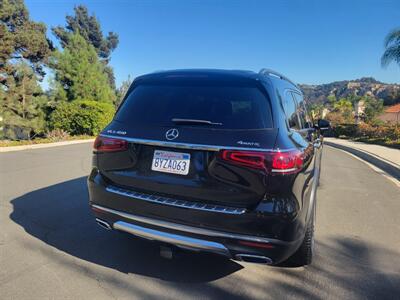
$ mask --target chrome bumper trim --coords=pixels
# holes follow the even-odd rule
[[[139,200],[160,204],[172,206],[176,207],[192,209],[212,212],[228,214],[241,214],[245,213],[246,209],[242,208],[238,208],[218,205],[208,204],[183,200],[181,200],[160,196],[151,194],[147,194],[129,190],[117,187],[110,185],[105,189],[109,192],[132,198]]]
[[[156,219],[131,214],[119,211],[101,206],[93,204],[92,207],[102,211],[116,215],[132,221],[138,222],[154,226],[162,227],[178,231],[196,234],[201,235],[208,236],[231,239],[238,240],[242,240],[258,242],[265,243],[271,243],[279,245],[289,245],[298,241],[288,242],[274,239],[245,235],[225,232],[219,231],[196,227],[164,221]]]
[[[164,232],[135,225],[121,221],[118,221],[113,224],[113,228],[122,231],[129,233],[136,236],[141,237],[146,239],[159,241],[175,245],[182,248],[200,251],[205,251],[220,254],[231,257],[230,253],[227,248],[223,245],[219,243],[188,237],[170,233]]]

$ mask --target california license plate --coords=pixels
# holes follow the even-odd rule
[[[183,175],[187,175],[189,171],[190,161],[190,154],[186,153],[182,153],[174,152],[167,151],[155,150],[153,158],[151,170],[156,171],[176,174]]]

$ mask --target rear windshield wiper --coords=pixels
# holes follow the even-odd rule
[[[193,124],[216,125],[223,125],[223,123],[219,123],[210,121],[209,120],[193,119],[175,118],[174,117],[171,121],[175,123],[182,124]]]

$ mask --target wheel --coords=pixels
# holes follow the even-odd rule
[[[315,216],[316,210],[314,205],[311,217],[308,223],[306,230],[304,239],[298,250],[288,259],[288,263],[292,266],[298,267],[307,265],[311,264],[313,258],[314,252],[314,236]]]

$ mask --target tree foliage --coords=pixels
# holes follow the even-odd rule
[[[107,36],[104,36],[99,22],[95,15],[89,15],[88,9],[84,5],[79,5],[74,8],[74,16],[66,15],[66,27],[59,26],[51,28],[53,32],[59,40],[63,48],[67,47],[70,43],[71,32],[73,34],[79,33],[86,41],[88,43],[93,46],[96,52],[104,65],[106,66],[104,70],[109,78],[109,82],[112,88],[115,89],[115,80],[113,70],[108,64],[111,54],[117,47],[119,42],[119,38],[117,34],[113,32],[109,32]]]
[[[332,122],[334,124],[349,124],[354,122],[353,113],[353,107],[352,102],[345,98],[340,99],[333,103],[333,110],[329,113],[327,114],[326,118]]]
[[[364,98],[361,96],[359,96],[355,94],[351,94],[347,96],[346,99],[354,106]]]
[[[17,138],[28,137],[31,132],[39,133],[43,128],[43,112],[40,106],[44,103],[43,94],[37,82],[44,76],[43,65],[46,64],[53,48],[52,45],[46,37],[46,26],[42,23],[35,22],[30,20],[28,12],[22,0],[2,0],[0,3],[0,115],[4,124],[3,129],[3,136],[7,138]]]
[[[26,62],[22,62],[14,66],[14,73],[7,80],[7,92],[1,91],[2,100],[1,113],[4,124],[3,132],[4,137],[11,139],[23,139],[30,138],[31,133],[39,133],[43,132],[45,127],[44,112],[42,109],[47,100],[38,84],[36,76],[31,67]]]
[[[65,27],[59,26],[53,28],[53,33],[57,36],[64,47],[69,43],[70,33],[78,33],[89,43],[93,46],[100,57],[103,58],[108,59],[111,53],[117,46],[119,42],[119,39],[117,34],[113,32],[109,32],[107,36],[103,36],[99,21],[94,15],[90,16],[86,7],[82,5],[74,7],[75,16],[66,16],[67,25]]]
[[[361,118],[364,122],[372,124],[377,122],[377,118],[383,111],[383,100],[368,96],[358,97],[360,96],[351,96],[347,98],[342,98],[333,104],[333,110],[326,117],[334,124],[350,124],[354,123],[354,117],[356,114],[354,111],[354,105],[361,103],[363,107]]]
[[[118,46],[118,36],[112,32],[104,37],[98,21],[93,15],[89,16],[87,9],[83,6],[75,7],[75,16],[67,16],[67,24],[65,28],[59,27],[53,29],[64,50],[57,52],[46,36],[46,26],[42,23],[32,21],[23,0],[0,0],[0,124],[3,129],[1,138],[15,139],[28,138],[33,135],[45,133],[50,128],[65,130],[72,134],[97,134],[112,118],[114,111],[113,101],[115,100],[113,70],[108,64],[111,52]],[[44,65],[54,69],[54,77],[50,85],[51,89],[47,93],[43,93],[38,82],[44,78]],[[44,121],[49,120],[49,125]]]
[[[324,105],[320,103],[314,103],[310,105],[310,113],[314,121],[315,120],[322,119],[324,109]]]
[[[384,42],[385,50],[385,51],[381,58],[381,63],[383,67],[387,67],[391,62],[396,62],[399,66],[400,64],[400,28],[399,28],[390,32],[386,37]]]
[[[12,72],[12,63],[18,60],[27,60],[38,74],[44,75],[42,65],[47,61],[52,49],[52,44],[46,37],[46,28],[45,24],[30,20],[28,12],[22,0],[2,0],[0,3],[0,73],[7,73]]]
[[[362,100],[364,100],[365,109],[364,110],[364,117],[365,121],[369,123],[374,121],[377,116],[383,112],[383,100],[370,97],[366,97]]]
[[[94,47],[86,42],[84,38],[77,33],[70,34],[69,41],[62,52],[57,51],[54,55],[51,65],[54,69],[55,73],[56,88],[57,88],[56,94],[62,99],[65,95],[68,100],[85,99],[89,99],[104,102],[113,102],[115,97],[114,92],[109,85],[106,73],[104,71],[104,66],[99,60]]]
[[[353,107],[352,102],[345,98],[341,98],[340,100],[335,103],[333,107],[334,107],[334,111],[338,111],[342,113],[343,114],[351,114],[353,110]]]
[[[116,109],[120,105],[128,90],[132,83],[130,76],[128,76],[128,79],[123,81],[121,84],[121,85],[116,91],[116,98],[115,105]]]

